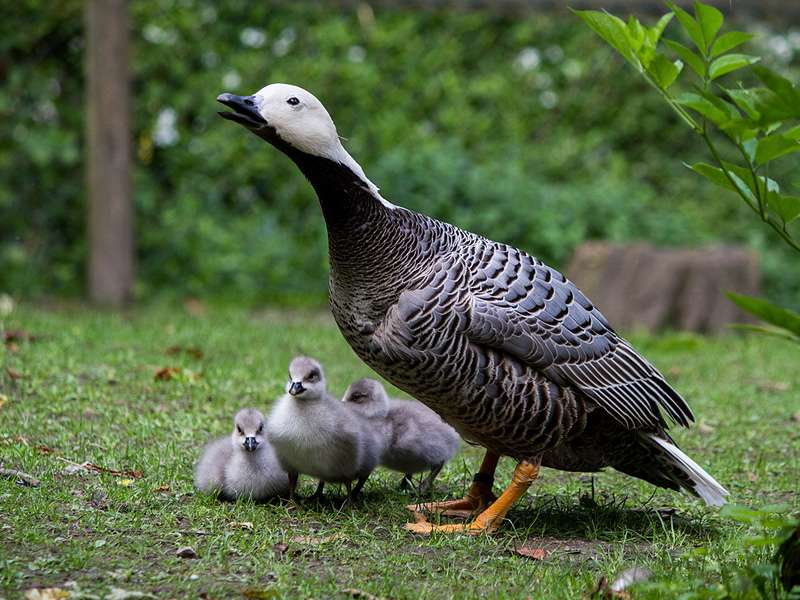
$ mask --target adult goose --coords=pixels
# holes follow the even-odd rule
[[[233,110],[219,115],[241,125],[291,158],[317,192],[328,230],[331,311],[344,337],[360,358],[389,381],[435,410],[467,440],[488,449],[470,490],[463,499],[426,505],[427,512],[480,512],[471,523],[434,525],[421,518],[405,527],[419,533],[465,531],[471,533],[492,532],[537,476],[540,465],[568,471],[597,471],[608,466],[661,487],[689,491],[711,505],[723,505],[727,491],[676,446],[667,433],[666,417],[686,427],[694,418],[688,406],[661,374],[612,329],[598,309],[565,276],[523,251],[389,203],[342,145],[331,117],[316,96],[296,86],[276,82],[247,97],[223,92],[217,100]],[[518,460],[511,483],[498,499],[492,495],[493,475],[500,455]]]

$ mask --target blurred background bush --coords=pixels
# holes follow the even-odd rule
[[[327,289],[326,232],[311,188],[285,158],[217,118],[215,96],[222,91],[250,94],[269,82],[291,82],[310,89],[327,105],[349,150],[390,200],[523,248],[562,268],[576,245],[587,239],[648,240],[660,245],[747,244],[761,255],[765,295],[785,305],[800,308],[800,266],[791,252],[738,201],[686,170],[682,163],[705,159],[701,143],[646,83],[567,10],[504,16],[485,12],[371,9],[367,4],[335,9],[309,3],[271,5],[240,0],[139,0],[133,2],[134,136],[138,298],[201,296],[246,302],[324,303]],[[85,233],[83,3],[77,0],[55,2],[21,0],[4,8],[0,51],[0,289],[27,297],[81,295],[84,289],[86,251]],[[778,32],[765,23],[734,24],[757,33],[758,51],[794,78],[800,54],[800,30]]]

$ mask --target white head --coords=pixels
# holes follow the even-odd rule
[[[289,380],[286,386],[287,393],[299,400],[307,401],[312,400],[318,400],[322,398],[326,395],[326,382],[323,370],[319,362],[309,357],[303,356],[298,356],[291,361],[289,367]]]
[[[389,207],[394,207],[381,197],[378,189],[366,176],[363,170],[342,145],[334,122],[323,105],[313,94],[295,85],[280,83],[268,84],[251,96],[238,96],[228,93],[221,94],[216,100],[236,111],[218,113],[223,117],[243,125],[276,146],[278,140],[305,154],[325,158],[346,166],[361,180],[376,197]]]
[[[389,403],[388,397],[384,388],[379,382],[373,379],[364,378],[353,383],[348,387],[341,401],[347,403],[352,408],[368,418],[386,417],[388,413]]]
[[[254,451],[263,444],[265,440],[264,433],[264,417],[258,410],[251,408],[246,408],[237,412],[234,418],[234,427],[231,437],[234,448],[243,449],[249,452]]]

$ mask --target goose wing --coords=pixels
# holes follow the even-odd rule
[[[512,355],[545,375],[556,383],[575,387],[602,407],[628,429],[666,427],[661,409],[673,420],[686,427],[694,418],[688,405],[655,368],[612,329],[604,317],[577,287],[560,273],[528,255],[510,247],[498,244],[484,248],[477,262],[470,265],[470,297],[465,306],[467,313],[465,333],[473,343],[495,348]]]

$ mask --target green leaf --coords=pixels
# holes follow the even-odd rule
[[[709,76],[712,80],[733,71],[758,62],[761,58],[743,54],[727,54],[716,59],[709,65]]]
[[[679,43],[668,39],[663,40],[699,77],[704,78],[705,66],[702,58],[690,49]]]
[[[752,89],[746,89],[742,88],[736,89],[725,89],[723,88],[726,93],[743,112],[754,122],[758,122],[761,116],[761,114],[756,106],[757,102],[757,99]]]
[[[753,70],[766,87],[775,93],[781,101],[791,108],[796,110],[795,114],[800,113],[800,93],[790,81],[769,68],[762,66],[756,66]]]
[[[726,90],[727,94],[739,108],[746,112],[753,124],[764,130],[769,130],[789,119],[800,118],[800,106],[785,103],[774,91],[764,87],[758,88],[742,88],[734,90]],[[760,67],[753,67],[754,70]]]
[[[730,119],[729,114],[719,108],[708,99],[694,93],[688,92],[680,95],[675,99],[676,103],[691,109],[697,112],[709,120],[718,125],[725,123]]]
[[[656,25],[649,30],[650,33],[653,38],[653,42],[657,42],[660,38],[667,25],[669,24],[674,16],[674,13],[665,13],[659,20]]]
[[[785,131],[782,135],[787,138],[796,141],[800,141],[800,125],[791,128]]]
[[[657,54],[650,64],[648,71],[653,77],[656,82],[661,89],[667,89],[675,80],[683,68],[683,63],[679,61],[672,62],[662,54]]]
[[[767,201],[770,207],[778,214],[785,224],[789,224],[800,216],[800,197],[796,196],[780,194],[779,192],[770,191],[767,197]]]
[[[706,47],[710,47],[723,23],[723,15],[719,10],[712,6],[696,1],[694,5],[696,18],[700,25],[705,42]]]
[[[724,188],[735,191],[736,189],[720,168],[704,163],[700,163],[690,164],[684,163],[687,167],[708,179],[717,185]]]
[[[748,33],[737,31],[731,31],[722,35],[715,41],[710,50],[710,56],[715,57],[734,48],[751,39],[752,39],[753,35]]]
[[[629,40],[629,34],[626,24],[619,18],[604,12],[589,10],[582,11],[578,10],[573,10],[592,30],[613,47],[630,63],[639,68],[639,61],[635,56]]]
[[[657,24],[653,27],[648,29],[644,29],[644,36],[642,45],[637,54],[640,61],[645,68],[649,66],[657,52],[657,45],[665,28],[674,16],[672,13],[667,13],[660,18]]]
[[[800,151],[800,143],[795,139],[779,134],[775,134],[759,139],[757,149],[755,155],[755,163],[760,166],[769,161],[788,154]]]
[[[745,311],[758,317],[764,321],[773,325],[787,330],[791,332],[796,336],[800,336],[800,314],[793,311],[776,305],[764,299],[739,294],[732,292],[725,292],[726,296],[740,308]]]
[[[786,329],[781,328],[770,325],[759,325],[735,323],[730,326],[733,328],[739,330],[748,331],[764,335],[772,336],[797,343],[800,343],[800,337],[794,335]]]
[[[645,41],[645,29],[638,20],[632,15],[628,18],[627,28],[628,42],[634,53],[638,53]]]
[[[780,192],[780,185],[773,179],[762,176],[756,176],[755,181],[749,168],[723,161],[723,165],[731,174],[738,187],[740,184],[745,186],[751,200],[755,202],[757,197],[765,198],[769,192]],[[740,188],[738,188],[745,194],[745,189]]]
[[[681,25],[695,45],[701,52],[704,56],[707,50],[702,28],[698,22],[687,12],[683,9],[671,2],[667,2],[667,6],[673,11]]]

